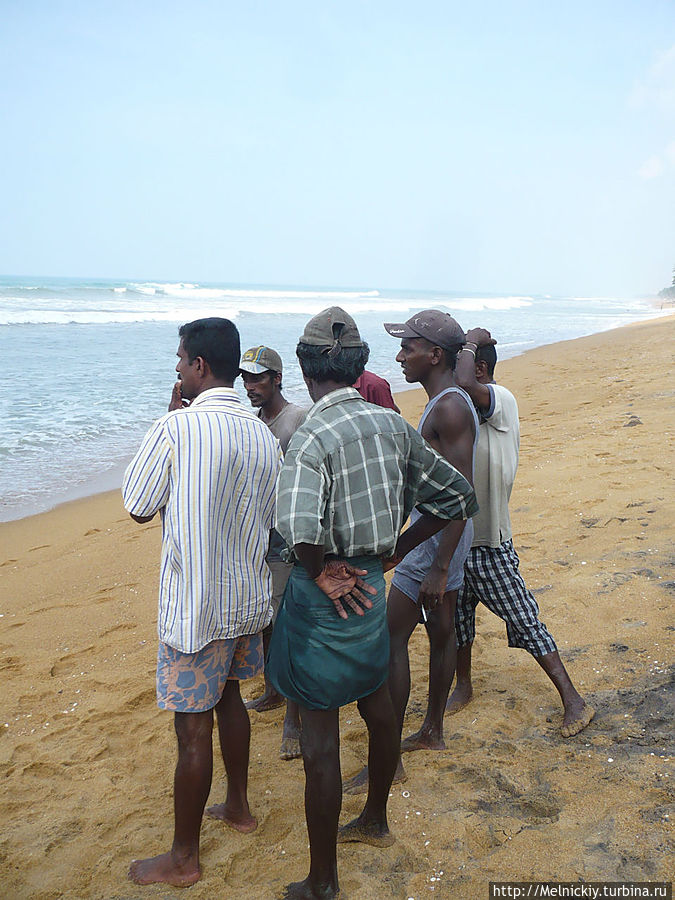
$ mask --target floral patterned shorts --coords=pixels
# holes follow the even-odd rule
[[[264,663],[262,633],[246,635],[235,638],[212,641],[196,653],[184,653],[160,641],[158,650],[157,673],[157,701],[160,708],[178,712],[202,712],[213,708],[220,701],[228,679],[243,680],[253,677],[263,671]]]

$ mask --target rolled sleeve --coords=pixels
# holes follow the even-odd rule
[[[125,471],[122,488],[124,507],[130,513],[137,516],[152,516],[168,502],[169,492],[172,449],[167,433],[164,420],[159,420],[148,432],[135,456]]]

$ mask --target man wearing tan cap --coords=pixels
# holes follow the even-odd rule
[[[293,434],[305,419],[306,410],[286,400],[282,393],[282,380],[283,364],[280,356],[274,349],[261,345],[249,349],[243,354],[240,364],[240,373],[251,405],[258,410],[258,416],[269,428],[277,439],[284,454]],[[285,562],[280,555],[287,547],[276,529],[272,529],[266,561],[272,573],[273,592],[272,597],[273,618],[271,623],[263,632],[264,651],[266,655],[279,606],[293,565]],[[287,760],[301,757],[299,738],[300,725],[297,706],[293,701],[289,701],[286,708],[280,753],[280,757]],[[271,685],[265,672],[265,687],[262,696],[246,703],[246,708],[261,712],[271,710],[283,705],[285,700]]]
[[[302,726],[301,744],[306,776],[305,805],[310,847],[310,871],[306,880],[288,886],[284,895],[287,900],[324,900],[339,895],[335,842],[358,841],[385,848],[394,842],[385,816],[389,790],[399,757],[399,732],[387,685],[389,646],[383,571],[452,519],[465,519],[477,509],[471,484],[451,465],[434,451],[400,415],[365,401],[353,387],[366,362],[368,350],[351,316],[334,306],[309,320],[296,350],[313,405],[289,445],[277,490],[277,526],[296,560],[275,625],[268,658],[268,676],[279,692],[299,703]],[[339,708],[355,700],[368,728],[370,771],[368,798],[360,815],[337,832],[342,794],[339,747]],[[420,505],[415,523],[401,534],[402,527],[414,505]]]

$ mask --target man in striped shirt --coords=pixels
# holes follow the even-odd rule
[[[138,523],[148,522],[159,512],[163,523],[159,597],[157,686],[158,706],[173,711],[179,753],[174,782],[174,838],[170,852],[133,862],[128,875],[136,884],[165,883],[184,887],[199,880],[199,829],[211,785],[213,712],[215,708],[228,783],[226,802],[210,808],[209,814],[241,832],[250,832],[258,826],[249,809],[247,794],[250,723],[239,692],[239,680],[255,675],[263,668],[262,631],[271,619],[271,575],[264,561],[274,516],[276,482],[282,459],[278,442],[264,423],[243,405],[232,387],[239,370],[240,347],[238,330],[228,319],[212,318],[191,322],[179,328],[178,376],[168,413],[153,425],[125,473],[123,487],[124,506]]]

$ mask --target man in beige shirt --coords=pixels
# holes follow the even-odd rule
[[[248,397],[258,416],[269,428],[277,439],[284,455],[292,435],[305,420],[306,410],[286,400],[282,393],[282,381],[283,363],[278,353],[271,348],[262,345],[248,349],[243,355],[240,364],[240,372]],[[286,545],[276,530],[272,528],[266,561],[272,573],[273,589],[272,603],[273,609],[273,621],[263,632],[264,651],[266,657],[275,619],[293,565],[281,559],[281,552]],[[280,755],[285,760],[301,757],[299,738],[300,726],[297,705],[292,701],[287,701]],[[248,709],[263,712],[282,706],[286,700],[272,687],[265,673],[265,687],[262,695],[246,704]]]

